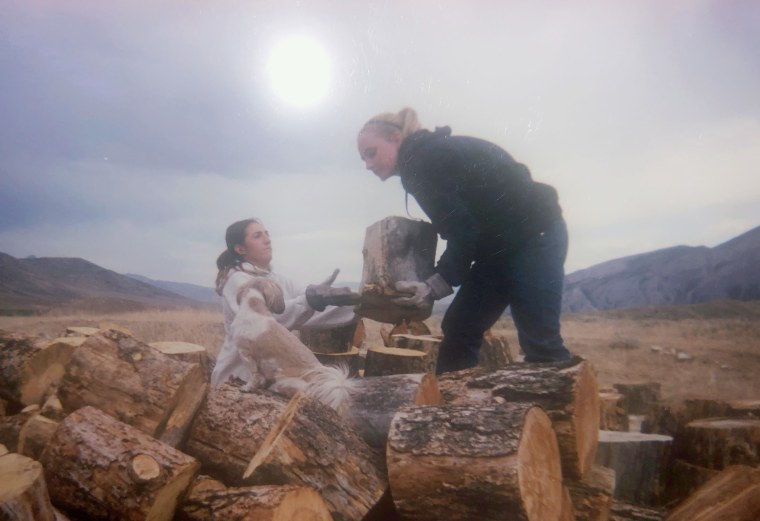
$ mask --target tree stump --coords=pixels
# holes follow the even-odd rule
[[[514,364],[495,372],[485,372],[481,369],[459,371],[438,376],[442,395],[452,403],[476,403],[500,398],[509,402],[526,402],[539,404],[550,417],[560,446],[564,476],[574,479],[581,479],[592,466],[599,436],[599,410],[597,382],[590,363],[577,357],[570,361],[561,363],[530,364],[524,363]]]
[[[8,452],[4,447],[0,445],[0,519],[11,521],[56,521],[55,512],[49,497],[42,466],[39,462],[22,455]]]
[[[386,445],[391,422],[396,413],[401,407],[409,405],[439,405],[443,402],[435,377],[431,374],[405,374],[376,377],[365,377],[355,381],[356,387],[344,416],[345,421],[355,429],[369,446],[384,450]]]
[[[625,408],[621,406],[623,395],[611,389],[599,389],[600,416],[600,430],[605,430],[627,432],[629,431],[629,418]]]
[[[656,505],[661,497],[665,482],[664,475],[671,451],[672,437],[668,436],[629,432],[601,431],[595,461],[599,465],[613,469],[615,473],[615,498],[620,500],[642,505]]]
[[[428,335],[394,334],[390,336],[391,347],[414,350],[423,352],[426,356],[426,363],[425,372],[435,373],[436,363],[437,365],[438,352],[442,338],[441,336]]]
[[[319,361],[324,365],[331,366],[343,366],[347,368],[350,376],[354,377],[358,375],[360,370],[364,369],[364,359],[360,354],[359,347],[353,346],[350,351],[343,353],[322,353],[314,352],[314,354]]]
[[[405,407],[398,412],[391,425],[387,450],[388,473],[392,497],[398,511],[404,519],[437,521],[451,519],[559,521],[563,507],[563,490],[558,445],[548,416],[538,407],[529,404],[418,406]]]
[[[432,372],[430,360],[426,353],[420,351],[390,347],[374,347],[367,350],[365,361],[364,372],[364,376],[384,376],[396,374],[408,374]]]
[[[656,382],[643,382],[645,383],[613,384],[614,389],[624,396],[619,405],[629,414],[638,415],[647,415],[655,404],[659,403],[660,399],[660,384]]]
[[[729,467],[707,482],[682,503],[670,512],[666,519],[671,521],[757,521],[760,517],[760,469],[738,465]]]
[[[53,502],[76,517],[80,516],[88,519],[153,520],[172,520],[179,499],[185,492],[201,467],[195,459],[96,409],[88,406],[74,412],[62,421],[43,453],[40,461],[45,469],[45,476]]]
[[[399,281],[424,281],[434,273],[435,254],[437,243],[437,235],[431,223],[393,216],[374,223],[366,229],[363,251],[363,271],[360,287],[361,301],[357,309],[359,315],[380,322],[397,324],[403,319],[420,321],[428,318],[429,314],[411,310],[392,303],[392,299],[401,295],[395,290],[395,283]]]
[[[193,343],[177,341],[162,341],[149,343],[148,345],[171,358],[187,363],[193,363],[198,364],[206,375],[210,375],[210,367],[208,353],[205,347],[201,345]]]
[[[176,517],[176,521],[200,521],[223,520],[250,521],[333,521],[329,509],[320,495],[311,488],[291,485],[267,485],[251,487],[227,488],[223,483],[200,476],[194,483],[188,496],[182,504]]]
[[[249,484],[291,484],[311,487],[321,494],[329,506],[332,515],[336,521],[361,520],[381,498],[387,486],[387,481],[382,472],[384,467],[381,455],[369,447],[354,430],[347,426],[333,409],[300,392],[290,402],[285,412],[263,442],[260,449],[251,461],[243,477]]]
[[[20,334],[0,330],[0,397],[24,406],[36,404],[40,405],[51,386],[59,382],[64,373],[66,365],[76,347],[64,341],[46,342]]]
[[[706,468],[720,470],[732,465],[743,464],[753,466],[760,466],[760,419],[750,418],[705,418],[689,422],[674,442],[674,451],[677,457]]]
[[[569,491],[574,509],[576,521],[606,521],[609,517],[612,504],[615,485],[615,471],[595,464],[582,480],[565,480],[565,484]]]
[[[89,405],[97,408],[132,426],[173,446],[177,446],[182,443],[195,413],[202,403],[207,387],[206,379],[199,365],[185,363],[171,358],[145,344],[114,330],[105,330],[91,337],[76,350],[70,360],[57,393],[66,411],[71,411]]]
[[[193,423],[184,451],[195,458],[202,464],[203,472],[221,480],[228,485],[243,485],[242,477],[250,461],[260,449],[263,442],[287,407],[288,400],[282,396],[265,390],[248,393],[241,392],[239,388],[226,384],[222,384],[211,388]]]

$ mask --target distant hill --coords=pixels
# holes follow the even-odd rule
[[[566,277],[563,301],[563,311],[572,313],[601,310],[667,305],[695,304],[724,299],[744,301],[760,300],[760,226],[713,248],[702,246],[677,246],[609,261],[570,274]]]
[[[18,259],[4,253],[0,253],[0,309],[8,310],[21,309],[41,309],[66,303],[73,304],[83,308],[113,305],[120,308],[149,307],[164,307],[168,308],[189,307],[204,307],[203,303],[114,272],[80,258],[32,258]]]
[[[126,274],[126,276],[145,283],[197,301],[220,305],[221,303],[221,298],[216,292],[214,288],[187,283],[175,282],[151,279],[138,274]]]

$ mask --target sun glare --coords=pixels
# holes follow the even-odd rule
[[[330,86],[330,61],[324,48],[317,42],[307,37],[301,36],[294,36],[279,41],[274,47],[269,58],[268,71],[271,86],[276,95],[288,104],[298,107],[304,107],[316,104],[323,100],[327,94]]]

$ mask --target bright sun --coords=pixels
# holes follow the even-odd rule
[[[329,90],[331,76],[330,61],[324,48],[317,42],[307,37],[299,36],[293,36],[279,41],[272,50],[267,67],[271,86],[277,96],[289,104],[298,107],[304,107],[316,104],[324,98]]]

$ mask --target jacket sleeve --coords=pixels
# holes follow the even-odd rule
[[[300,288],[296,287],[292,280],[277,273],[272,272],[272,278],[282,289],[285,302],[285,308],[283,313],[273,315],[277,322],[289,330],[296,330],[303,326],[316,313],[314,309],[309,306],[306,300],[304,292]]]

